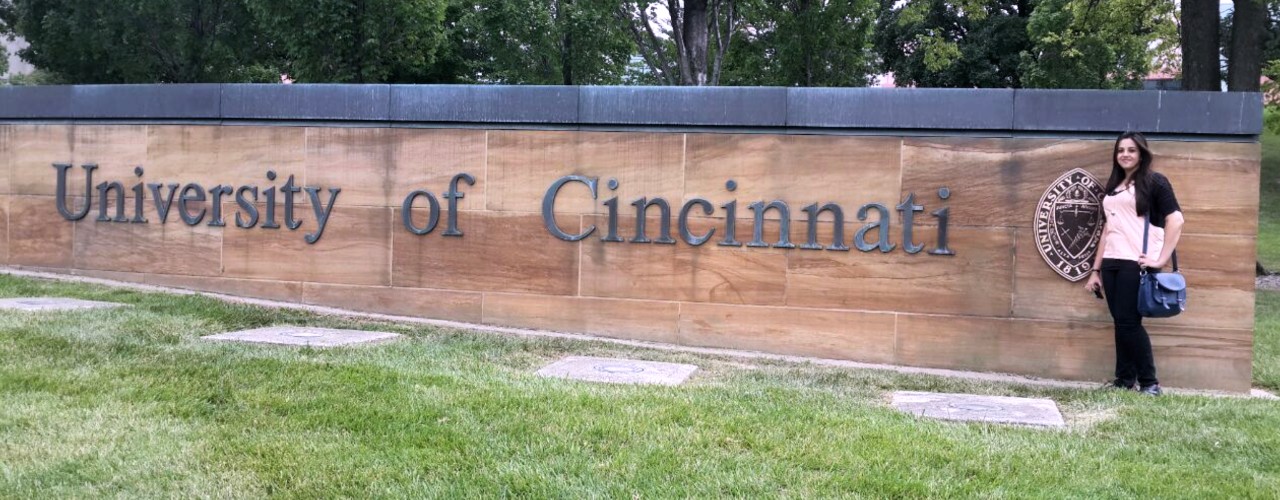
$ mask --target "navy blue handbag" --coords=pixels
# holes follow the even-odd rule
[[[1148,272],[1145,268],[1141,269],[1139,288],[1138,306],[1139,314],[1143,317],[1161,318],[1174,316],[1186,309],[1186,282],[1184,276],[1179,272],[1176,253],[1176,249],[1172,254],[1173,272]],[[1147,253],[1147,240],[1150,224],[1149,213],[1145,218],[1143,242],[1143,254]]]

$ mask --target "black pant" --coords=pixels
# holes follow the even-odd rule
[[[1140,275],[1139,265],[1134,261],[1115,259],[1104,259],[1100,271],[1103,288],[1111,315],[1114,321],[1116,356],[1115,376],[1121,383],[1132,384],[1135,380],[1142,386],[1158,384],[1150,338],[1142,323],[1137,304]]]

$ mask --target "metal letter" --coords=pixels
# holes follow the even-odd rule
[[[602,203],[608,208],[608,215],[607,232],[606,236],[602,238],[602,241],[611,242],[620,242],[624,241],[618,234],[618,217],[617,204],[618,198],[615,196]]]
[[[751,241],[747,243],[747,247],[769,247],[762,239],[765,212],[772,208],[777,210],[780,216],[780,228],[779,241],[772,246],[779,248],[796,248],[789,240],[789,208],[786,203],[780,200],[774,200],[766,205],[762,200],[748,206],[754,212],[753,237]]]
[[[457,200],[465,197],[465,194],[461,192],[456,188],[459,180],[465,181],[469,185],[474,185],[476,179],[468,173],[458,173],[450,180],[449,192],[444,193],[443,197],[448,200],[448,208],[447,225],[446,230],[441,234],[444,236],[463,236],[463,232],[457,228]]]
[[[97,220],[101,223],[105,223],[105,221],[115,221],[115,223],[128,223],[129,219],[124,216],[124,184],[113,182],[97,184]],[[106,216],[106,203],[108,199],[105,194],[111,192],[111,189],[115,189],[115,219]]]
[[[711,228],[704,235],[695,237],[690,231],[688,227],[688,218],[689,210],[694,206],[701,206],[705,215],[708,216],[712,214],[714,209],[713,205],[707,200],[700,198],[692,198],[683,205],[678,217],[678,230],[681,237],[686,243],[692,246],[700,246],[709,240],[715,234],[715,228]]]
[[[134,193],[135,203],[135,217],[129,222],[134,223],[146,223],[149,221],[143,216],[144,208],[145,188],[144,183],[140,182],[131,189]],[[143,175],[144,171],[141,166],[137,166],[134,170],[135,176],[140,177]]]
[[[193,226],[199,224],[204,217],[206,212],[206,208],[201,208],[197,215],[191,215],[186,204],[191,201],[204,202],[206,198],[205,190],[198,184],[191,183],[183,187],[179,198],[178,207],[180,218],[187,224]],[[194,196],[189,196],[189,191],[194,191]]]
[[[266,199],[265,214],[265,222],[259,227],[266,229],[276,229],[281,228],[276,221],[275,214],[275,199],[276,187],[272,186],[264,191],[264,195]],[[269,170],[266,174],[268,180],[274,181],[278,175],[273,171]]]
[[[208,225],[214,227],[222,227],[226,225],[222,213],[222,196],[232,194],[234,190],[231,186],[217,185],[210,189],[212,208],[211,216]]]
[[[929,252],[931,255],[955,255],[955,252],[949,249],[947,243],[947,227],[949,219],[949,207],[944,207],[930,213],[939,219],[937,247]],[[946,200],[951,196],[951,190],[947,187],[943,186],[938,191],[938,195],[941,199]]]
[[[284,196],[284,219],[286,227],[291,230],[297,230],[300,226],[302,221],[294,219],[293,215],[294,211],[294,194],[302,191],[294,185],[294,175],[290,175],[285,183],[281,188],[281,192]]]
[[[166,223],[168,214],[174,201],[179,184],[174,183],[168,185],[169,191],[167,199],[161,195],[160,190],[162,184],[156,183],[148,184],[148,188],[150,189],[157,212],[161,219],[162,224]],[[255,189],[255,201],[256,199],[256,187]]]
[[[861,251],[868,252],[878,247],[882,253],[886,253],[894,249],[895,245],[889,242],[890,216],[888,208],[878,203],[868,203],[859,208],[857,215],[858,221],[866,221],[868,209],[876,209],[879,214],[879,220],[874,223],[868,224],[858,230],[855,235],[853,241],[856,248]],[[877,244],[868,243],[865,238],[866,232],[875,228],[879,228]]]
[[[932,211],[931,214],[939,219],[939,224],[937,232],[937,247],[928,252],[933,255],[955,255],[954,251],[948,248],[948,232],[947,228],[949,215],[949,207],[945,207],[940,209]]]
[[[241,213],[237,211],[236,218],[236,226],[242,228],[252,228],[257,224],[259,217],[259,213],[255,205],[258,198],[258,188],[255,186],[242,186],[236,190],[236,201],[243,211],[249,214],[247,222],[241,217]],[[251,192],[253,196],[252,202],[245,198],[244,194],[246,191]],[[151,186],[159,186],[154,184]]]
[[[402,223],[407,230],[416,235],[425,235],[430,233],[434,229],[438,222],[439,214],[439,203],[431,192],[424,190],[415,190],[406,197],[402,205]],[[422,228],[414,227],[412,220],[412,212],[414,201],[421,196],[426,196],[429,204],[429,215],[427,225]]]
[[[92,201],[92,173],[94,169],[98,168],[96,164],[85,164],[81,166],[86,172],[85,195],[85,201],[80,210],[73,212],[68,209],[66,202],[67,180],[67,172],[73,165],[54,163],[53,167],[57,170],[56,191],[56,204],[59,214],[67,220],[74,221],[83,219],[89,211]]]
[[[905,200],[896,207],[901,213],[903,224],[903,247],[906,252],[910,254],[914,254],[919,252],[924,248],[924,244],[916,244],[913,240],[913,231],[914,213],[923,210],[923,206],[914,204],[914,193],[909,193]]]
[[[799,246],[802,249],[819,250],[823,248],[817,241],[817,229],[819,214],[824,211],[830,211],[833,216],[833,243],[826,249],[840,251],[848,251],[849,247],[843,243],[844,215],[841,207],[834,203],[826,203],[820,209],[816,202],[801,209],[808,214],[807,237],[807,242]]]
[[[659,197],[651,200],[641,197],[631,203],[636,209],[636,220],[635,235],[630,241],[634,243],[646,243],[651,241],[647,238],[646,223],[648,206],[657,205],[660,210],[660,236],[652,242],[663,244],[675,244],[675,240],[671,238],[670,227],[670,208],[665,199]]]
[[[736,239],[736,199],[721,206],[726,212],[726,221],[724,238],[717,244],[720,246],[742,246],[742,243]],[[731,179],[729,182],[732,183]]]
[[[542,203],[542,215],[545,228],[554,236],[565,241],[578,241],[587,237],[597,228],[592,224],[586,230],[576,235],[569,235],[559,228],[554,217],[554,203],[560,189],[569,182],[580,182],[588,186],[593,200],[597,198],[597,179],[578,175],[568,175],[558,179],[551,184],[545,194]]]
[[[326,205],[322,205],[318,193],[320,188],[316,187],[304,187],[312,204],[317,220],[317,229],[315,232],[306,234],[304,239],[309,244],[313,244],[320,239],[332,212],[333,207],[337,197],[341,190],[340,188],[329,188],[330,199]]]

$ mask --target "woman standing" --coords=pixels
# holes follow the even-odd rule
[[[1141,270],[1162,268],[1168,263],[1179,240],[1184,219],[1172,187],[1167,178],[1151,169],[1152,155],[1142,134],[1135,132],[1125,132],[1117,138],[1113,152],[1113,169],[1105,188],[1106,194],[1102,202],[1105,221],[1093,268],[1085,288],[1096,293],[1100,289],[1104,292],[1110,313],[1114,320],[1116,357],[1115,379],[1109,385],[1126,389],[1138,388],[1143,393],[1155,396],[1162,394],[1157,378],[1150,338],[1143,326],[1137,303]],[[1147,252],[1143,252],[1144,216],[1149,216],[1151,225],[1147,241]]]

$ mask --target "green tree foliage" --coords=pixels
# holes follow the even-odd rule
[[[461,0],[448,0],[445,11],[441,43],[437,47],[432,63],[426,71],[418,76],[417,80],[411,83],[426,83],[443,84],[472,83],[468,76],[467,62],[471,56],[464,42],[464,32],[460,21],[470,10],[473,2]]]
[[[5,1],[0,1],[0,39],[8,40],[12,40],[13,30],[7,19],[9,16],[5,15],[4,10],[12,8]],[[8,61],[9,55],[6,47],[0,45],[0,75],[8,71]]]
[[[1166,50],[1176,47],[1177,35],[1173,2],[1169,0],[1039,0],[1027,26],[1032,48],[1023,54],[1021,70],[1023,86],[1046,88],[1141,88],[1143,79],[1151,70],[1153,48]]]
[[[875,0],[760,0],[740,5],[747,19],[743,36],[735,38],[726,62],[722,82],[729,85],[809,86],[865,86],[877,68],[873,64],[875,58],[870,46],[878,5]]]
[[[1027,32],[1027,22],[1033,11],[1032,0],[881,0],[881,11],[874,40],[875,51],[881,55],[882,71],[892,72],[898,85],[926,87],[1021,87],[1020,54],[1032,47]]]
[[[446,0],[246,0],[250,10],[270,40],[284,54],[284,70],[299,82],[367,83],[384,82],[419,82],[436,77],[433,66],[447,35],[445,26]]]
[[[11,75],[8,79],[7,83],[11,85],[18,86],[51,85],[58,85],[68,83],[63,80],[61,76],[40,69],[36,69],[29,73]]]
[[[1265,111],[1264,118],[1266,127],[1274,134],[1280,134],[1280,0],[1268,0],[1266,4],[1267,18],[1265,22],[1265,31],[1262,57],[1263,61],[1262,74],[1269,80],[1260,86],[1260,90],[1264,93],[1264,101]]]
[[[1280,0],[1268,0],[1266,6],[1267,18],[1265,22],[1266,33],[1263,51],[1264,70],[1264,74],[1273,80],[1280,80]]]
[[[609,0],[477,0],[469,2],[459,22],[455,43],[461,43],[466,57],[467,78],[478,82],[527,84],[616,84],[621,82],[634,47],[628,28],[616,18],[617,2]]]
[[[76,83],[189,82],[246,81],[279,78],[273,70],[244,4],[239,0],[154,0],[121,2],[96,0],[0,0],[0,17],[31,45],[19,52],[23,59],[44,70]]]

